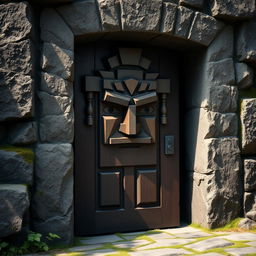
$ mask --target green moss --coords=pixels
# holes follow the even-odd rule
[[[6,145],[2,145],[4,146],[0,146],[0,150],[8,151],[11,152],[15,152],[23,157],[23,158],[27,163],[32,164],[34,159],[34,153],[31,149],[27,148],[17,147]]]
[[[240,90],[240,97],[243,98],[256,98],[256,88],[251,88],[253,87],[249,88],[245,90]]]
[[[190,226],[201,230],[209,233],[210,232],[216,232],[220,231],[223,232],[227,231],[228,232],[234,231],[238,231],[242,230],[238,227],[239,222],[244,218],[237,218],[228,223],[224,226],[219,228],[211,229],[204,228],[197,224],[194,224],[194,223],[190,225]]]

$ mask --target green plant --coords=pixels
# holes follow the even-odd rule
[[[42,234],[30,231],[27,236],[25,241],[19,246],[16,246],[12,244],[2,240],[0,240],[0,255],[5,256],[12,256],[21,255],[27,253],[34,253],[44,251],[48,251],[49,247],[46,242],[42,241]],[[52,233],[49,233],[46,237],[47,240],[50,241],[61,238],[57,235]]]

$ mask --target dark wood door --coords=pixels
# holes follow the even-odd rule
[[[100,42],[102,43],[86,44],[80,43],[76,44],[75,63],[75,86],[74,90],[75,106],[75,234],[82,235],[142,230],[178,226],[179,224],[179,132],[178,89],[178,59],[175,54],[167,50],[149,47],[136,47],[122,43],[114,43]]]

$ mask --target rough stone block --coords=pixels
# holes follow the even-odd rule
[[[212,42],[209,46],[207,50],[207,61],[212,62],[220,61],[220,60],[233,58],[234,33],[233,28],[232,26],[227,26],[222,30]]]
[[[42,142],[66,142],[70,143],[73,142],[74,132],[74,119],[73,112],[69,114],[54,116],[46,116],[41,118],[40,120],[39,131],[40,137]]]
[[[223,23],[208,15],[198,12],[196,12],[194,19],[192,23],[191,28],[188,35],[188,39],[194,41],[203,45],[208,46],[213,40],[217,35],[223,27]]]
[[[0,69],[5,71],[8,72],[13,72],[22,74],[27,75],[33,75],[33,46],[32,41],[28,39],[29,40],[25,40],[17,42],[9,43],[0,47]]]
[[[97,4],[95,0],[86,0],[88,1],[75,2],[71,4],[62,6],[56,9],[58,11],[69,26],[75,35],[82,35],[87,33],[96,32],[100,32],[101,30],[100,21],[100,17],[99,17]]]
[[[212,15],[218,18],[229,19],[235,19],[248,18],[252,17],[255,13],[255,1],[253,0],[231,0],[227,1],[219,0],[214,0],[213,3],[211,10],[212,11]]]
[[[22,123],[19,123],[12,126],[9,132],[9,140],[10,144],[17,145],[26,145],[35,143],[37,140],[37,126],[36,122],[26,122]]]
[[[236,114],[234,113],[222,113],[207,111],[207,119],[204,121],[207,122],[208,120],[208,126],[206,126],[207,130],[205,137],[206,138],[214,138],[228,136],[236,136],[238,131],[238,119]]]
[[[65,79],[72,81],[73,79],[73,52],[65,49],[63,49],[54,44],[46,43],[44,43],[42,51],[42,59],[41,64],[43,71],[55,74]]]
[[[213,85],[215,86],[218,85],[235,85],[235,77],[234,64],[233,59],[229,58],[228,59],[220,60],[222,61],[212,62],[208,63],[207,68],[208,81]]]
[[[176,24],[175,33],[176,36],[184,38],[187,38],[187,36],[189,32],[190,25],[191,25],[194,14],[194,13],[192,10],[182,6],[179,6],[178,8]]]
[[[14,234],[20,231],[22,227],[22,222],[24,213],[28,209],[29,205],[29,198],[27,188],[25,185],[7,184],[0,184],[0,237],[4,237],[9,235]]]
[[[33,102],[33,96],[34,84],[32,79],[30,76],[24,75],[17,73],[17,74],[10,72],[5,72],[0,70],[0,121],[3,121],[17,119],[23,119],[31,117],[34,115]]]
[[[236,101],[233,99],[237,99],[237,94],[236,96],[235,92],[231,86],[213,86],[209,88],[209,93],[207,101],[207,108],[212,111],[217,112],[223,113],[234,112],[236,109],[236,105],[237,107]]]
[[[252,98],[248,99],[243,99],[241,103],[241,121],[242,141],[242,153],[247,154],[256,154],[256,99]]]
[[[162,23],[161,26],[161,32],[173,34],[174,30],[175,22],[176,19],[177,5],[172,3],[166,2],[164,2],[163,5]]]
[[[248,230],[252,229],[256,227],[256,222],[250,219],[246,218],[242,219],[239,223],[238,226],[243,229],[248,229]]]
[[[243,22],[240,26],[237,35],[236,46],[237,56],[240,62],[250,62],[254,64],[256,63],[256,35],[254,32],[256,29],[256,22]]]
[[[73,51],[74,47],[74,36],[71,30],[70,29],[57,12],[52,8],[47,8],[42,11],[40,22],[41,32],[41,39],[45,42],[52,43],[58,45],[59,47]]]
[[[215,171],[220,171],[224,173],[228,176],[226,178],[230,175],[230,180],[233,175],[237,175],[240,171],[240,167],[241,163],[240,158],[240,152],[238,138],[234,137],[223,137],[221,138],[216,138],[206,139],[203,141],[198,141],[193,169],[194,170],[199,173],[209,174]]]
[[[228,168],[222,169],[217,170],[207,175],[194,172],[193,178],[192,201],[192,222],[199,224],[204,227],[210,228],[214,228],[222,226],[226,224],[240,215],[241,209],[241,199],[243,195],[241,187],[241,183],[240,170],[236,169],[233,170],[231,164]]]
[[[60,77],[55,75],[42,72],[41,75],[41,85],[40,90],[48,93],[52,95],[59,96],[69,96],[71,99],[73,96],[73,88],[72,83]]]
[[[61,96],[54,96],[44,92],[40,92],[36,93],[38,94],[41,104],[41,116],[52,115],[62,115],[65,113],[71,113],[73,110],[72,103],[72,99],[69,98],[71,97]]]
[[[256,191],[256,158],[252,158],[248,159],[249,158],[245,159],[244,160],[244,190],[248,192],[252,191]]]
[[[202,8],[204,0],[179,0],[179,4],[182,5],[196,8],[200,8],[198,9]]]
[[[256,221],[256,211],[255,210],[251,210],[253,211],[250,211],[246,213],[246,217],[254,221]]]
[[[60,239],[54,241],[54,244],[59,244],[63,245],[63,243],[68,244],[73,244],[74,235],[73,234],[73,225],[74,227],[73,220],[73,212],[72,208],[68,210],[66,215],[64,216],[55,216],[51,218],[44,220],[35,220],[33,221],[33,225],[34,229],[38,232],[46,235],[49,233],[58,234],[60,237]]]
[[[1,183],[18,184],[27,184],[31,185],[32,184],[33,176],[33,157],[34,155],[32,150],[26,148],[6,147],[1,147],[0,150],[0,158],[1,168],[0,177]]]
[[[147,0],[120,0],[121,8],[121,16],[122,28],[123,30],[138,31],[148,31],[159,32],[159,28],[161,12],[162,4],[162,0],[149,1]]]
[[[230,95],[231,99],[230,106],[230,112],[236,112],[238,107],[237,104],[238,106],[238,99],[239,95],[238,88],[237,86],[230,86]]]
[[[62,241],[71,242],[73,231],[72,218],[73,196],[73,156],[72,145],[67,143],[63,144],[39,144],[36,149],[35,187],[35,192],[33,198],[33,211],[35,222],[35,231],[43,232],[47,233],[53,231],[62,237]]]
[[[254,73],[252,68],[245,63],[236,63],[235,65],[236,77],[236,81],[239,88],[239,89],[243,89],[251,87],[253,85],[253,81]]]
[[[32,29],[32,14],[31,9],[28,3],[26,2],[22,2],[18,3],[15,3],[1,4],[0,13],[0,25],[1,23],[0,32],[0,45],[4,44],[8,44],[12,42],[19,41],[33,36]]]
[[[256,204],[256,192],[245,192],[244,195],[244,212],[245,214],[250,211],[252,211],[254,207]]]
[[[119,21],[120,19],[120,5],[119,1],[115,0],[97,0],[98,2],[99,10],[101,18],[101,23],[104,31],[110,31],[121,30],[121,26]]]

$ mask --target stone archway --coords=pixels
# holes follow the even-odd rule
[[[41,103],[39,126],[40,141],[36,149],[36,162],[35,173],[36,190],[33,198],[34,228],[41,233],[50,232],[62,234],[63,241],[70,242],[73,237],[73,154],[72,150],[74,117],[73,108],[73,92],[72,87],[73,77],[74,42],[79,36],[88,41],[110,35],[114,31],[118,37],[118,31],[130,33],[132,31],[141,32],[147,40],[156,40],[167,41],[178,40],[192,42],[208,48],[200,60],[200,72],[190,73],[192,84],[187,84],[189,98],[186,100],[190,109],[187,113],[188,133],[187,162],[186,169],[191,172],[192,196],[191,205],[192,221],[207,227],[214,227],[224,224],[238,215],[240,208],[240,155],[237,134],[237,90],[235,83],[233,56],[233,33],[232,27],[224,27],[223,23],[204,13],[168,2],[156,1],[133,1],[121,0],[120,4],[116,1],[98,1],[88,0],[43,10],[41,17],[42,60],[41,65],[41,85],[37,93]],[[216,201],[221,202],[218,206]]]

